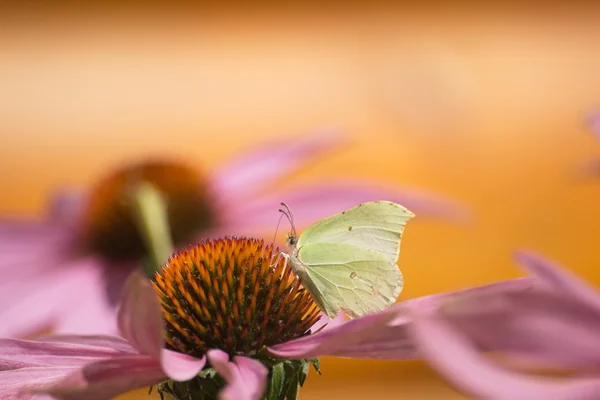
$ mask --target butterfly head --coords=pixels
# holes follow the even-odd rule
[[[286,245],[290,248],[295,248],[296,245],[298,241],[298,239],[295,233],[288,233],[286,237]]]
[[[293,215],[290,209],[286,204],[282,202],[281,205],[283,208],[278,210],[283,214],[281,215],[286,217],[290,223],[291,227],[291,231],[287,234],[286,239],[286,243],[289,248],[294,248],[298,241],[298,238],[294,222]]]

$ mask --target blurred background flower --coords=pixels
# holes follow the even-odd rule
[[[85,6],[67,2],[8,1],[0,4],[0,129],[4,138],[0,151],[4,191],[0,203],[2,212],[25,218],[37,214],[57,182],[72,187],[88,187],[109,168],[151,154],[167,154],[187,160],[209,176],[217,165],[261,141],[276,139],[287,132],[310,132],[325,125],[348,128],[354,144],[298,171],[268,189],[265,195],[312,181],[368,179],[384,185],[407,185],[448,195],[468,205],[476,217],[468,227],[425,220],[414,224],[403,240],[401,262],[406,283],[401,300],[519,276],[508,254],[516,247],[533,247],[562,262],[583,278],[600,284],[598,241],[600,224],[597,218],[600,188],[595,180],[573,182],[567,177],[584,161],[598,154],[598,142],[584,122],[598,104],[600,55],[597,44],[599,6],[590,2],[539,7],[535,4],[449,2],[445,4],[404,5],[400,3],[269,5],[203,4],[143,2],[87,2]],[[401,362],[340,361],[324,359],[321,367],[327,373],[319,379],[309,379],[302,394],[304,399],[331,397],[364,398],[463,398],[421,363]],[[375,371],[367,382],[362,377],[366,368]]]

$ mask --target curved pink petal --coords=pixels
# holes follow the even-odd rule
[[[99,272],[92,263],[81,265],[77,268],[64,268],[40,272],[23,281],[16,281],[11,284],[1,285],[0,298],[4,305],[0,312],[0,336],[18,337],[34,334],[55,324],[58,318],[65,315],[81,301],[86,302],[86,296],[93,295],[94,288],[98,285],[97,278]],[[90,318],[94,318],[94,314],[89,314]]]
[[[332,356],[366,358],[379,358],[402,359],[415,357],[415,353],[406,339],[405,326],[401,325],[392,326],[391,322],[403,312],[403,307],[395,306],[383,312],[370,315],[349,321],[335,328],[326,330],[285,343],[267,348],[270,354],[284,358],[308,358],[322,356]]]
[[[520,251],[515,253],[516,260],[532,275],[536,277],[547,290],[558,292],[565,296],[571,297],[586,304],[600,312],[600,292],[558,264],[536,253],[529,251]]]
[[[108,400],[118,395],[140,388],[156,384],[167,378],[157,361],[148,356],[142,355],[135,356],[124,356],[89,364],[77,370],[57,381],[53,382],[45,387],[36,388],[35,392],[50,394],[57,399],[68,400]]]
[[[225,400],[259,400],[264,392],[268,373],[268,369],[260,362],[246,357],[238,356],[234,357],[233,362],[229,362],[229,356],[221,350],[209,350],[207,354],[208,359],[211,365],[223,379],[227,382],[227,386],[220,392],[219,398]]]
[[[331,329],[340,326],[346,322],[346,316],[344,312],[340,311],[337,316],[330,320],[326,315],[322,313],[318,321],[311,327],[311,331],[313,334],[321,331],[327,329]]]
[[[138,379],[156,378],[160,369],[159,363],[148,356],[130,353],[136,350],[129,346],[120,338],[103,336],[87,337],[71,337],[51,336],[38,341],[32,341],[13,339],[0,339],[0,393],[4,396],[16,396],[11,398],[30,398],[33,393],[40,391],[46,392],[58,390],[61,395],[68,389],[69,396],[81,390],[89,390],[105,393],[90,385],[99,381],[111,388],[118,387],[109,378],[120,376],[129,381],[141,373],[146,376]],[[70,343],[71,339],[78,343]],[[77,398],[66,396],[64,398]],[[79,398],[91,398],[81,396]]]
[[[57,236],[60,237],[60,232],[65,232],[64,228],[50,221],[33,219],[17,218],[7,219],[9,218],[0,219],[0,236],[3,240],[12,238],[30,240],[53,242],[57,240]]]
[[[238,204],[239,196],[258,191],[265,185],[298,169],[309,160],[341,144],[341,135],[335,131],[322,131],[313,134],[290,138],[285,140],[266,144],[260,147],[234,159],[214,173],[212,185],[218,196],[228,202]]]
[[[51,367],[45,366],[43,367],[28,367],[6,371],[0,371],[0,398],[8,400],[26,400],[39,398],[35,391],[47,387],[68,376],[79,368],[75,366],[67,367]]]
[[[564,380],[536,377],[517,373],[501,368],[482,356],[469,340],[447,322],[440,318],[415,312],[413,316],[413,321],[410,325],[414,340],[420,351],[431,365],[445,378],[463,391],[477,398],[494,399],[524,399],[537,400],[554,399],[558,400],[585,399],[597,399],[600,395],[600,379],[568,379]]]
[[[380,313],[370,315],[344,323],[335,328],[323,330],[321,332],[268,348],[269,352],[277,356],[285,358],[306,358],[322,356],[334,356],[360,358],[385,359],[413,359],[419,356],[406,328],[410,321],[406,316],[406,307],[414,307],[428,309],[437,307],[443,302],[470,293],[509,293],[529,290],[532,283],[531,279],[520,278],[467,289],[423,297],[402,302]]]
[[[33,278],[38,274],[62,267],[70,257],[67,250],[72,236],[63,228],[43,223],[22,221],[11,223],[0,223],[0,271],[4,279],[0,283],[0,303],[4,303],[1,298],[8,296],[7,291],[26,280]]]
[[[200,359],[166,349],[163,349],[161,355],[161,365],[163,370],[170,379],[177,381],[186,381],[195,377],[206,364],[206,356]]]
[[[559,292],[549,292],[534,290],[512,293],[501,293],[467,296],[441,309],[445,317],[481,347],[496,351],[503,351],[533,365],[537,363],[547,367],[578,368],[596,368],[600,363],[600,349],[597,344],[600,336],[600,314],[593,308],[587,307],[579,302],[564,296]]]
[[[107,348],[126,353],[136,354],[140,352],[132,346],[123,338],[117,336],[99,335],[90,335],[86,336],[74,335],[50,335],[46,336],[36,337],[35,342],[54,343],[62,343],[76,345],[92,346],[98,348]]]
[[[63,230],[50,233],[51,238],[41,237],[37,237],[37,234],[31,235],[20,235],[9,232],[0,232],[0,270],[3,274],[10,274],[5,278],[17,277],[25,275],[31,271],[36,271],[48,269],[59,265],[71,256],[68,251],[70,236]],[[38,233],[41,235],[46,235],[46,233]]]
[[[256,200],[241,203],[230,209],[225,219],[227,225],[233,230],[241,230],[241,235],[266,230],[273,230],[280,216],[279,210],[283,201],[292,209],[296,226],[307,226],[321,219],[338,213],[368,201],[385,200],[396,202],[406,207],[416,214],[418,218],[443,218],[455,221],[465,221],[468,215],[467,211],[456,203],[439,196],[411,189],[402,190],[375,186],[366,182],[352,181],[344,184],[340,183],[325,183],[295,188],[287,192],[280,192],[262,197]]]
[[[24,249],[13,252],[14,248],[9,252],[0,253],[0,271],[4,279],[0,284],[0,296],[5,295],[2,289],[6,288],[10,289],[14,284],[32,277],[35,278],[37,274],[60,268],[66,263],[66,258],[63,254],[59,254],[55,249],[45,249],[41,250],[33,249]]]
[[[76,300],[69,303],[67,311],[57,314],[53,328],[53,333],[58,334],[77,334],[81,335],[100,334],[110,334],[114,335],[118,333],[116,307],[109,303],[106,294],[106,281],[104,273],[105,267],[102,260],[95,258],[80,260],[65,266],[64,270],[68,271],[72,267],[74,273],[82,274],[87,273],[87,278],[77,286],[71,289],[71,297]]]
[[[141,272],[137,270],[131,273],[125,285],[121,306],[118,315],[118,326],[124,338],[143,353],[153,357],[156,360],[160,359],[163,346],[163,323],[162,314],[158,297],[152,286],[150,281]]]
[[[46,366],[62,366],[67,367],[84,365],[101,360],[125,354],[133,353],[116,338],[106,337],[96,337],[95,341],[86,344],[78,343],[69,343],[65,341],[55,342],[44,341],[46,342],[12,339],[0,339],[0,371],[25,367]]]

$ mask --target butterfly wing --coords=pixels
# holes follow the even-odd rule
[[[340,309],[353,319],[371,313],[381,311],[394,303],[403,287],[403,277],[396,265],[385,254],[372,250],[366,249],[347,243],[316,243],[303,245],[298,252],[298,261],[305,267],[298,274],[305,287],[311,294],[323,312],[331,318],[335,317]]]
[[[402,234],[407,221],[414,217],[413,213],[401,205],[387,201],[377,201],[362,204],[344,212],[322,220],[312,225],[303,232],[298,241],[297,248],[310,244],[324,243],[345,243],[381,253],[390,263],[395,264],[398,258]]]

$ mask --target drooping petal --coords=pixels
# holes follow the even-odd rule
[[[284,141],[266,144],[231,161],[213,174],[213,189],[220,198],[231,203],[239,204],[236,200],[242,196],[253,192],[257,192],[265,185],[290,173],[299,168],[309,160],[341,144],[343,138],[337,131],[322,131],[307,136],[290,138]]]
[[[509,293],[494,293],[464,296],[442,306],[441,313],[481,348],[502,352],[530,365],[566,368],[596,368],[600,361],[600,349],[597,344],[600,330],[600,315],[598,311],[560,293],[534,290]]]
[[[61,366],[68,367],[85,365],[97,361],[125,354],[132,354],[135,350],[118,338],[107,336],[97,336],[92,340],[81,340],[77,343],[69,343],[67,339],[57,336],[54,340],[36,341],[13,339],[0,339],[0,371],[29,367],[44,366]]]
[[[549,378],[535,377],[510,371],[502,368],[487,359],[479,353],[477,348],[463,335],[444,319],[425,314],[414,312],[412,318],[413,322],[409,326],[415,343],[428,362],[444,377],[463,391],[476,398],[493,399],[526,399],[537,400],[554,399],[558,400],[585,399],[597,399],[600,395],[600,379],[571,379],[561,380]]]
[[[66,259],[70,236],[65,229],[36,223],[0,223],[0,270],[6,280],[23,276],[33,271],[52,268]]]
[[[206,363],[206,356],[200,359],[166,349],[163,349],[161,355],[161,365],[163,370],[170,379],[177,381],[186,381],[191,379],[199,373]]]
[[[285,343],[267,348],[270,354],[284,358],[309,358],[323,356],[332,356],[366,358],[410,359],[416,356],[412,347],[407,340],[406,329],[404,325],[391,326],[391,322],[403,312],[401,307],[395,306],[385,312],[370,315],[349,321],[335,328],[324,330],[316,334],[307,336]]]
[[[12,219],[4,218],[0,220],[0,236],[4,241],[11,238],[18,239],[24,239],[33,242],[54,242],[63,236],[59,233],[64,232],[64,228],[50,221],[41,221],[34,219],[20,219],[14,218]]]
[[[267,195],[252,201],[241,203],[235,207],[230,209],[226,216],[226,223],[233,228],[241,230],[243,234],[273,229],[280,215],[278,211],[281,207],[280,202],[285,202],[291,208],[297,226],[307,226],[321,219],[338,213],[368,201],[386,200],[398,203],[406,207],[413,212],[420,218],[442,218],[457,221],[465,221],[468,214],[465,208],[452,201],[437,195],[430,194],[412,189],[394,189],[375,186],[366,182],[354,181],[345,183],[326,183],[294,188],[293,190]]]
[[[285,358],[306,358],[322,356],[334,356],[360,358],[385,359],[413,359],[419,357],[407,330],[407,326],[410,322],[405,313],[406,307],[433,308],[439,306],[441,302],[451,299],[455,296],[470,293],[509,293],[530,290],[532,283],[531,279],[520,278],[457,291],[433,295],[405,301],[394,306],[381,313],[373,314],[344,323],[336,328],[323,330],[322,332],[268,348],[269,352],[277,356]]]
[[[159,300],[149,280],[141,272],[137,270],[131,273],[125,285],[121,306],[118,313],[118,326],[124,338],[143,353],[149,355],[158,361],[161,356],[161,352],[164,344],[163,339],[163,320]]]
[[[221,350],[211,350],[206,354],[211,365],[217,372],[227,383],[226,388],[219,394],[219,398],[223,400],[256,400],[260,399],[265,390],[266,380],[268,373],[267,369],[261,362],[246,357],[238,356],[234,357],[233,362],[229,362],[229,356]]]
[[[140,371],[149,376],[156,376],[160,370],[160,364],[146,355],[132,354],[136,350],[126,344],[121,338],[104,336],[86,337],[72,337],[50,336],[38,341],[11,339],[0,339],[0,398],[31,399],[32,393],[40,391],[45,392],[56,390],[77,389],[89,389],[88,385],[102,378],[104,383],[112,384],[104,378],[112,372],[114,376],[123,375],[123,379],[131,379],[131,375],[139,375]],[[81,399],[93,398],[81,395]],[[104,370],[104,375],[97,373]]]
[[[71,268],[81,274],[87,273],[87,280],[71,290],[71,295],[74,300],[69,306],[69,311],[60,313],[56,317],[53,329],[54,334],[77,334],[82,335],[99,334],[118,335],[116,307],[109,303],[106,294],[106,282],[103,261],[97,258],[94,258],[71,263],[62,269],[66,271]]]
[[[146,355],[135,355],[118,357],[89,364],[72,372],[58,381],[44,387],[35,389],[36,392],[50,394],[57,399],[66,400],[109,400],[118,395],[140,388],[156,384],[164,380],[166,376],[160,367],[159,362]]]
[[[53,384],[68,376],[79,368],[75,366],[69,367],[51,367],[45,366],[43,367],[28,367],[10,370],[0,371],[0,398],[8,400],[26,400],[33,399],[38,400],[38,396],[35,394],[35,390],[43,388]]]
[[[321,331],[325,329],[331,329],[341,325],[346,322],[346,317],[344,312],[340,311],[337,316],[332,319],[329,319],[326,314],[322,314],[318,321],[311,327],[311,331],[313,334]]]
[[[558,264],[536,253],[529,251],[520,251],[515,253],[515,258],[531,275],[535,276],[546,289],[552,291],[560,293],[564,296],[575,298],[600,312],[600,292]]]
[[[97,335],[82,336],[78,335],[50,335],[46,336],[35,337],[35,342],[58,343],[63,343],[76,345],[93,346],[99,348],[106,348],[115,350],[124,353],[136,354],[140,352],[132,346],[123,338],[117,336]]]
[[[81,301],[85,302],[86,296],[93,294],[94,286],[99,284],[96,279],[98,271],[91,265],[81,265],[77,269],[63,268],[54,270],[42,271],[26,280],[15,281],[11,284],[1,285],[0,299],[4,305],[0,312],[0,336],[21,337],[34,334],[51,327],[56,323],[57,319],[66,314]],[[94,318],[93,310],[90,310],[89,318]]]

